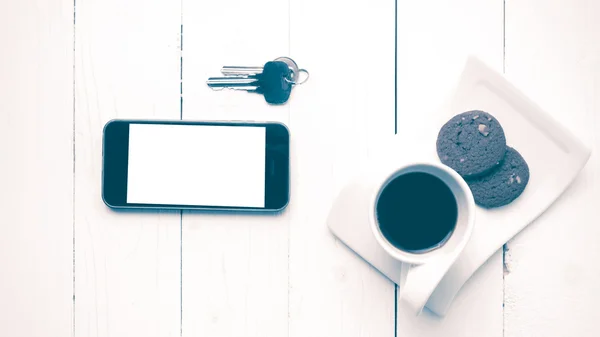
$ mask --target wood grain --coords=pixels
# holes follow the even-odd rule
[[[600,107],[600,47],[598,43],[600,27],[597,16],[600,11],[600,3],[592,0],[567,1],[563,0],[545,1],[539,0],[517,1],[506,1],[506,73],[509,78],[556,118],[592,148],[592,157],[575,182],[547,212],[508,244],[506,258],[507,272],[505,278],[505,336],[596,336],[598,318],[596,306],[600,291],[597,286],[600,276],[597,260],[600,253],[597,243],[600,232],[598,225],[600,193],[598,186],[599,163],[597,154],[600,144],[596,135],[600,129],[598,114]]]
[[[109,336],[180,336],[180,212],[114,212],[105,206],[101,198],[102,128],[112,118],[180,119],[180,32],[181,10],[179,1],[161,0],[141,1],[77,0],[76,17],[75,107],[76,141],[75,192],[75,336]]]
[[[312,73],[309,81],[296,89],[290,104],[290,118],[293,136],[293,187],[290,208],[290,309],[289,336],[394,336],[394,285],[340,242],[329,232],[325,221],[334,197],[355,171],[381,136],[394,134],[394,1],[363,2],[339,1],[291,0],[291,56]]]
[[[183,336],[286,336],[288,329],[288,239],[289,214],[285,212],[275,215],[256,215],[223,213],[211,214],[196,212],[183,212],[183,229],[182,330]],[[206,80],[211,76],[219,76],[221,67],[226,65],[243,66],[262,66],[265,62],[289,54],[289,10],[287,1],[264,0],[259,3],[242,0],[230,0],[214,2],[183,0],[183,118],[187,120],[237,120],[289,122],[289,105],[269,106],[261,95],[231,90],[213,91],[207,87]],[[292,190],[297,185],[292,180]]]
[[[398,2],[398,86],[397,90],[398,118],[398,134],[409,139],[425,127],[431,127],[431,112],[440,107],[451,95],[468,55],[474,55],[499,71],[503,68],[503,1],[486,1],[466,0],[447,2],[449,1],[428,1]],[[397,336],[502,336],[503,320],[503,295],[502,252],[497,252],[467,283],[455,299],[447,316],[441,319],[427,311],[415,320],[407,321],[399,318],[397,325]]]
[[[26,0],[0,2],[0,107],[0,271],[0,335],[20,337],[38,336],[61,337],[72,336],[73,286],[73,36],[73,1],[53,0],[46,1]]]
[[[539,219],[508,244],[503,273],[502,252],[495,254],[461,290],[446,318],[440,319],[427,312],[415,321],[394,323],[395,286],[329,234],[324,221],[334,196],[383,135],[398,133],[409,137],[450,94],[466,56],[472,53],[502,72],[597,152],[600,100],[599,2],[591,0],[398,1],[397,126],[394,120],[394,2],[375,2],[296,0],[150,1],[78,0],[74,19],[74,2],[61,0],[0,1],[0,154],[0,268],[0,336],[124,336],[376,336],[595,336],[599,272],[596,266],[600,191],[598,187],[599,160],[595,153],[573,186]],[[292,200],[285,213],[270,216],[209,214],[197,212],[113,212],[100,199],[102,126],[111,118],[276,120],[288,124],[292,135]],[[229,91],[213,92],[204,83],[224,65],[259,65],[283,54],[292,57],[312,73],[309,82],[295,89],[287,106],[268,106],[259,95]]]

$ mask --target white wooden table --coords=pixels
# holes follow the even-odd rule
[[[596,151],[600,150],[600,5],[598,0],[386,0],[217,0],[11,0],[0,1],[0,323],[0,336],[20,337],[247,336],[257,337],[352,336],[544,336],[597,336],[600,271],[600,225],[600,165],[596,152],[576,182],[543,216],[489,260],[468,283],[443,321],[427,313],[408,327],[395,322],[396,287],[331,236],[324,222],[332,198],[379,135],[401,133],[413,116],[436,109],[456,79],[465,57],[472,53],[504,73]],[[101,137],[103,123],[115,117],[133,118],[278,120],[287,123],[292,133],[292,197],[287,211],[279,216],[206,215],[198,212],[111,212],[100,199]],[[295,89],[288,105],[269,107],[260,96],[238,92],[212,92],[205,86],[206,77],[217,74],[222,65],[259,65],[281,55],[291,56],[312,74],[308,83]]]

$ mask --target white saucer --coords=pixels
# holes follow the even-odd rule
[[[440,316],[445,315],[454,297],[475,271],[504,244],[545,211],[569,186],[588,161],[591,151],[576,137],[533,102],[501,75],[477,59],[470,57],[467,62],[455,92],[447,105],[434,113],[409,117],[412,121],[404,121],[411,127],[370,153],[375,158],[384,155],[403,155],[397,150],[410,143],[411,149],[437,159],[435,145],[439,128],[454,115],[469,110],[484,110],[495,116],[504,128],[508,145],[519,151],[529,165],[530,173],[529,184],[521,196],[511,204],[497,209],[487,210],[477,207],[475,228],[471,238],[465,249],[443,278],[427,302],[427,308]],[[327,223],[332,233],[351,249],[396,284],[401,284],[401,263],[395,260],[378,246],[368,224],[347,221],[349,215],[343,216],[343,212],[335,212],[336,205],[351,204],[343,199],[361,197],[354,194],[346,194],[342,192],[334,204]]]

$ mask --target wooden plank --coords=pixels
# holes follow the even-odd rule
[[[373,148],[381,135],[393,136],[394,132],[394,1],[363,2],[300,0],[292,0],[290,9],[291,21],[291,53],[301,66],[307,68],[311,74],[309,81],[296,89],[291,103],[290,122],[294,139],[292,167],[293,171],[290,235],[290,309],[289,336],[394,336],[394,285],[340,242],[329,232],[325,221],[334,197]]]
[[[73,1],[53,0],[47,1],[27,0],[23,1],[4,1],[0,3],[0,99],[0,212],[0,264],[2,272],[0,279],[0,336],[72,336],[73,284],[73,12]]]
[[[432,111],[440,107],[451,93],[468,55],[473,54],[501,72],[503,65],[503,0],[489,1],[465,0],[448,2],[440,1],[422,1],[398,2],[398,55],[397,74],[398,134],[408,139],[423,125],[428,125]],[[452,336],[502,336],[502,301],[503,297],[502,252],[498,252],[472,278],[454,300],[453,306],[445,318],[440,318],[426,311],[418,319],[408,322],[399,317],[397,324],[397,336],[438,336],[442,334]]]
[[[286,212],[276,215],[251,215],[211,214],[196,212],[183,212],[183,257],[182,336],[285,336],[288,329],[288,236],[289,216]],[[250,1],[234,0],[212,2],[183,0],[183,26],[184,34],[183,57],[183,118],[195,120],[271,120],[289,123],[289,106],[269,106],[261,95],[229,90],[213,91],[206,86],[206,79],[211,76],[219,76],[221,67],[226,65],[261,66],[266,62],[289,53],[289,10],[287,1],[269,0],[260,1],[260,5]]]
[[[105,123],[114,118],[180,119],[180,53],[179,49],[181,10],[179,1],[161,0],[144,1],[82,0],[76,3],[76,97],[75,234],[75,282],[76,288],[75,311],[75,336],[180,336],[180,212],[114,212],[107,208],[101,200],[101,178],[102,130]]]
[[[600,214],[598,207],[600,196],[598,181],[599,162],[596,152],[600,144],[596,135],[600,130],[598,115],[600,108],[600,57],[600,23],[596,17],[600,12],[600,3],[594,0],[518,1],[506,1],[506,75],[544,108],[592,148],[592,157],[576,181],[545,214],[509,243],[506,256],[507,272],[505,279],[505,336],[596,336],[597,316],[596,306],[600,293],[597,284],[600,274],[597,262],[600,251],[597,242],[600,232],[596,220]]]

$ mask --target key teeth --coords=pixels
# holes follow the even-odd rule
[[[221,74],[222,74],[226,76],[253,76],[257,75],[261,73],[263,68],[261,67],[250,67],[230,66],[225,66],[221,68]]]

